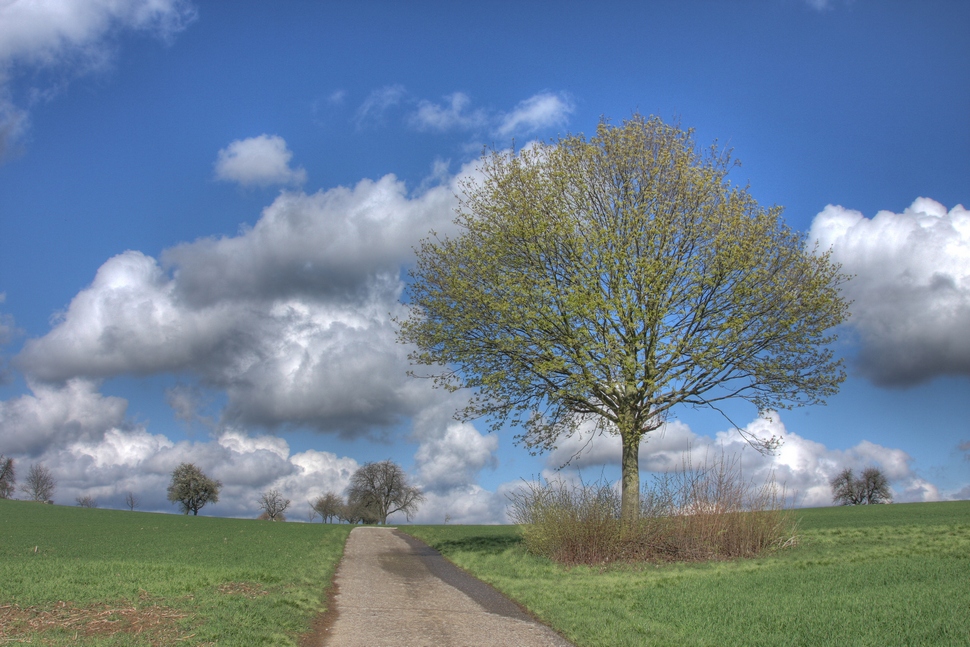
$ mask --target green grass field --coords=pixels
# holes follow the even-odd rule
[[[0,644],[89,645],[295,645],[325,603],[326,592],[350,527],[337,525],[280,523],[53,506],[0,499]]]
[[[760,559],[713,563],[565,568],[524,552],[517,528],[508,526],[406,526],[402,529],[432,544],[458,565],[498,587],[580,646],[609,645],[970,645],[970,502],[798,510],[800,545]],[[0,644],[89,645],[294,645],[319,611],[350,526],[266,522],[76,508],[0,500]]]
[[[511,596],[579,646],[813,646],[970,645],[970,501],[940,503],[798,510],[800,545],[759,559],[714,563],[565,568],[524,552],[514,527],[409,526],[402,529],[436,547],[453,562]]]

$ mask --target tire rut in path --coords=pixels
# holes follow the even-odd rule
[[[476,647],[487,645],[525,647],[572,647],[568,641],[532,618],[495,589],[460,570],[428,546],[392,528],[361,527],[351,531],[337,574],[336,618],[324,632],[321,645],[325,647]]]

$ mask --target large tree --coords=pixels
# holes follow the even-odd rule
[[[220,481],[211,479],[192,463],[182,463],[173,471],[171,483],[167,490],[167,499],[174,503],[178,503],[182,512],[187,515],[190,511],[197,516],[199,510],[208,503],[216,503],[222,485]]]
[[[837,286],[846,278],[827,254],[806,249],[806,238],[783,224],[780,207],[761,208],[745,187],[731,185],[726,176],[733,165],[728,152],[696,147],[692,132],[637,114],[620,126],[601,121],[595,137],[573,136],[511,152],[491,152],[481,160],[480,176],[466,182],[455,222],[460,233],[450,238],[434,234],[420,243],[409,289],[410,313],[400,326],[399,341],[416,345],[411,362],[429,366],[437,385],[474,391],[462,418],[489,417],[495,429],[507,423],[524,429],[518,438],[532,451],[549,449],[585,421],[595,421],[599,431],[621,436],[622,517],[632,521],[639,513],[639,447],[645,436],[662,425],[677,405],[718,408],[722,400],[744,398],[762,411],[820,402],[837,391],[845,373],[827,346],[836,338],[830,331],[848,316]],[[769,450],[774,439],[747,439]]]
[[[379,523],[386,524],[388,516],[396,512],[404,512],[409,520],[424,497],[419,488],[410,485],[403,469],[392,461],[385,461],[366,463],[355,471],[351,478],[347,492],[348,502],[347,507],[358,511],[358,516],[365,521],[372,519]]]

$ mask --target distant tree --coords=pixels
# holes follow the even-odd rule
[[[20,490],[25,493],[31,500],[44,502],[52,499],[56,484],[50,470],[40,463],[32,465]]]
[[[133,492],[130,491],[126,493],[125,499],[125,503],[128,507],[130,511],[134,511],[135,507],[139,504],[139,500]]]
[[[97,508],[98,504],[94,497],[88,495],[76,497],[76,503],[79,507],[90,508]]]
[[[830,482],[833,494],[833,502],[843,505],[858,505],[888,503],[892,502],[892,495],[888,485],[888,480],[877,467],[866,467],[859,478],[855,478],[852,469],[846,468]]]
[[[208,503],[216,503],[222,485],[220,481],[208,478],[198,467],[191,463],[182,463],[172,472],[172,480],[167,492],[167,499],[174,503],[178,503],[182,512],[187,515],[191,511],[194,515],[198,515],[198,511]]]
[[[277,489],[262,493],[258,502],[258,506],[264,511],[259,518],[274,521],[286,521],[284,513],[291,503],[290,499],[285,499]]]
[[[316,513],[320,515],[323,523],[330,523],[331,521],[340,517],[340,512],[344,502],[340,496],[332,491],[328,491],[324,495],[319,497],[311,503],[311,507]]]
[[[409,520],[424,497],[419,489],[408,484],[406,475],[401,467],[392,461],[386,460],[379,462],[367,463],[356,470],[351,477],[348,493],[348,506],[356,508],[364,515],[372,518],[379,523],[386,524],[388,516],[396,512],[404,512]]]
[[[10,499],[15,491],[16,480],[14,463],[13,459],[0,454],[0,499]]]

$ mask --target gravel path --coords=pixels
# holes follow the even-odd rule
[[[539,623],[494,589],[457,568],[428,546],[391,528],[361,527],[351,531],[336,577],[336,620],[324,631],[322,645],[328,647],[478,647],[487,645],[525,647],[572,647],[570,643],[547,627]]]

